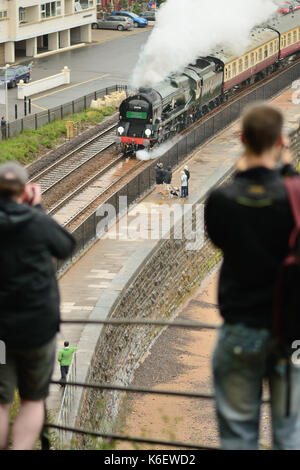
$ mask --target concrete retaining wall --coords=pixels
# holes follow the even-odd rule
[[[28,97],[35,94],[66,84],[70,83],[70,69],[66,66],[62,69],[61,73],[32,82],[24,83],[22,79],[17,86],[18,87],[17,94],[17,99],[24,99],[24,97]]]

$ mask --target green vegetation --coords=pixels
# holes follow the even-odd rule
[[[84,130],[87,127],[94,124],[95,125],[102,121],[105,117],[114,113],[115,108],[110,106],[99,110],[90,108],[86,111],[67,116],[62,120],[55,121],[36,130],[27,130],[19,135],[0,142],[0,163],[11,160],[18,161],[24,164],[28,164],[34,160],[47,149],[53,148],[66,140],[66,121],[73,121],[76,128]]]

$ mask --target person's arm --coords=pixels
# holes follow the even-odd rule
[[[45,217],[45,231],[48,246],[53,256],[59,259],[63,259],[68,257],[72,252],[74,248],[76,243],[74,237],[66,230],[62,227],[53,219],[47,215]]]
[[[58,357],[58,361],[61,362],[62,358],[62,351],[59,351]]]
[[[71,348],[72,352],[74,352],[79,348],[77,347],[73,347]]]
[[[206,229],[209,237],[215,245],[219,248],[223,249],[226,241],[226,229],[225,231],[226,224],[224,224],[224,209],[221,204],[221,197],[218,191],[213,191],[209,196],[206,202],[205,207],[204,216]]]
[[[27,184],[24,191],[23,202],[29,204],[38,214],[38,218],[39,230],[43,231],[44,239],[52,256],[61,259],[68,257],[72,252],[75,246],[75,240],[71,234],[57,223],[52,217],[48,216],[41,205],[41,189],[39,185],[31,184]]]

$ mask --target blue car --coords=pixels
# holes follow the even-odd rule
[[[111,16],[117,16],[128,17],[132,19],[134,23],[134,27],[146,27],[148,23],[147,19],[143,18],[139,16],[134,13],[125,11],[113,11],[115,12],[111,13]]]
[[[26,83],[28,83],[30,79],[30,73],[28,67],[20,65],[16,65],[18,66],[12,66],[7,69],[7,86],[10,88],[16,87],[17,83],[21,80],[22,80]],[[5,70],[1,68],[0,73],[0,83],[6,82],[5,81]]]

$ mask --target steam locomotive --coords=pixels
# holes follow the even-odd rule
[[[278,15],[265,24],[254,28],[251,32],[248,46],[243,55],[239,57],[223,49],[219,49],[207,57],[198,58],[195,63],[187,66],[181,74],[174,74],[152,88],[140,88],[136,94],[125,99],[121,104],[119,110],[119,120],[117,128],[117,135],[124,155],[134,155],[137,150],[144,148],[150,148],[172,137],[191,124],[228,99],[239,87],[254,83],[269,75],[280,67],[285,65],[289,58],[300,51],[300,9],[284,16]]]

